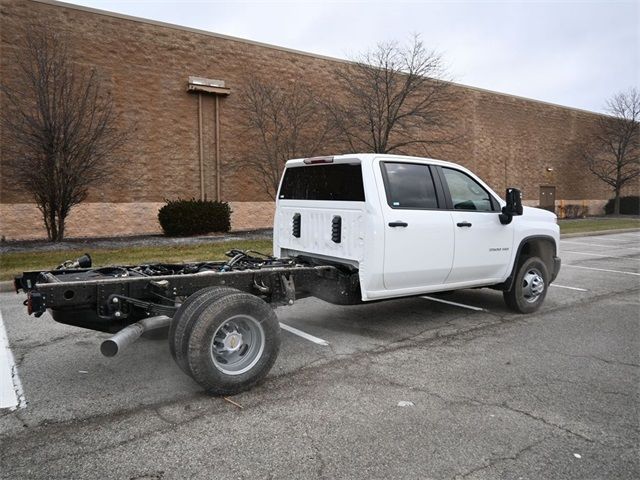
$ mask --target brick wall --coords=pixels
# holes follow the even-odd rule
[[[66,236],[72,238],[105,236],[105,232],[109,232],[109,236],[125,236],[147,234],[162,234],[157,218],[158,210],[163,206],[163,202],[122,202],[118,203],[96,202],[85,202],[72,210],[66,222]],[[33,203],[0,203],[0,216],[2,223],[0,234],[7,240],[30,240],[46,238],[46,231],[43,225],[41,213]],[[274,210],[274,202],[229,202],[233,212],[231,226],[232,230],[247,230],[271,228],[273,224]]]
[[[120,235],[158,232],[157,209],[165,199],[200,197],[198,121],[198,96],[186,92],[188,75],[224,79],[232,94],[219,98],[221,198],[232,203],[234,213],[232,223],[234,229],[260,228],[269,225],[274,209],[251,171],[241,165],[243,154],[255,144],[242,127],[240,104],[242,92],[251,74],[285,83],[299,79],[318,94],[334,83],[331,73],[341,62],[307,54],[192,30],[51,2],[24,0],[0,0],[0,80],[9,84],[16,75],[15,54],[24,27],[36,19],[68,34],[74,54],[89,66],[96,66],[114,97],[124,128],[136,127],[124,152],[118,172],[91,191],[87,203],[76,208],[70,219],[69,236]],[[454,110],[455,128],[461,135],[460,145],[432,153],[436,157],[461,163],[478,173],[499,193],[508,185],[522,187],[526,199],[535,204],[540,186],[556,186],[558,200],[602,200],[611,196],[606,187],[588,174],[574,147],[593,124],[596,114],[457,85],[457,105]],[[35,210],[2,167],[4,139],[0,131],[0,234],[10,238],[42,236],[42,228],[24,213]],[[215,118],[214,99],[206,95],[202,98],[205,193],[208,198],[216,198]],[[344,153],[334,146],[321,154]]]

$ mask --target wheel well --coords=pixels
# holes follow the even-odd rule
[[[531,239],[527,239],[521,247],[518,258],[518,265],[522,264],[525,259],[531,257],[539,257],[544,262],[550,275],[553,270],[553,259],[556,253],[555,243],[552,239],[546,238],[533,238]]]
[[[503,282],[492,287],[499,290],[503,290],[507,291],[511,289],[515,276],[521,264],[529,257],[539,257],[544,263],[547,268],[549,274],[552,275],[554,264],[554,258],[556,254],[556,248],[555,241],[549,237],[531,237],[524,240],[520,245],[517,254],[510,276]]]

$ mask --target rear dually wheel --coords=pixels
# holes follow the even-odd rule
[[[266,376],[274,364],[278,354],[280,345],[280,330],[277,318],[272,308],[260,298],[244,292],[226,294],[209,302],[205,306],[194,313],[193,324],[188,336],[187,356],[188,366],[191,376],[208,392],[215,395],[233,395],[251,388]]]

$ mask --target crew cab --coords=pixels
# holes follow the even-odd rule
[[[313,296],[332,303],[346,305],[460,289],[485,287],[502,290],[506,304],[517,313],[531,313],[540,307],[560,268],[557,216],[545,210],[523,207],[520,190],[508,187],[504,201],[483,181],[461,165],[432,159],[382,154],[350,154],[287,161],[277,195],[273,235],[273,255],[231,250],[228,261],[167,265],[154,264],[92,268],[89,254],[47,272],[26,272],[15,280],[16,290],[25,290],[29,312],[39,316],[48,310],[56,321],[116,334],[101,345],[102,354],[113,356],[146,331],[168,326],[170,350],[179,366],[212,394],[230,395],[251,387],[267,375],[278,354],[281,330],[272,306],[293,304],[298,297]]]
[[[556,278],[560,264],[558,256],[559,230],[555,215],[545,210],[522,207],[520,193],[510,188],[511,203],[503,202],[489,186],[467,169],[452,163],[428,159],[388,155],[363,154],[291,160],[287,162],[277,199],[274,232],[274,256],[279,257],[311,257],[317,260],[349,265],[358,271],[362,301],[377,300],[447,290],[485,286],[504,289],[509,306],[524,313],[536,310],[544,299],[545,286]],[[514,279],[519,272],[518,262],[536,258],[536,266],[524,275],[525,285],[515,285]]]

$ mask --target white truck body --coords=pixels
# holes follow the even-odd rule
[[[464,288],[501,285],[512,277],[519,253],[528,241],[544,240],[543,252],[539,246],[530,246],[545,260],[552,282],[559,268],[559,228],[554,214],[545,210],[525,207],[522,215],[513,217],[511,223],[503,224],[498,216],[506,202],[477,176],[460,165],[432,159],[382,154],[351,154],[317,159],[295,159],[287,162],[277,197],[274,224],[274,256],[279,257],[303,256],[349,265],[358,269],[362,301],[369,301]],[[324,168],[328,173],[349,167],[356,173],[358,164],[361,170],[363,198],[358,195],[357,175],[351,173],[346,177],[357,184],[346,187],[338,181],[339,193],[333,198],[313,199],[321,189],[311,174],[308,187],[291,185],[303,172],[286,173],[291,170]],[[340,239],[332,238],[332,220],[340,217]],[[297,214],[299,225],[299,236],[293,235],[292,222]],[[320,189],[311,195],[290,190],[298,188]],[[336,176],[323,173],[319,181],[334,182]],[[422,174],[427,176],[425,187],[429,192],[418,192],[422,186]],[[333,195],[330,184],[320,194]],[[394,194],[406,201],[407,205],[395,199]],[[347,188],[357,192],[352,199]],[[469,199],[462,198],[468,188]]]

